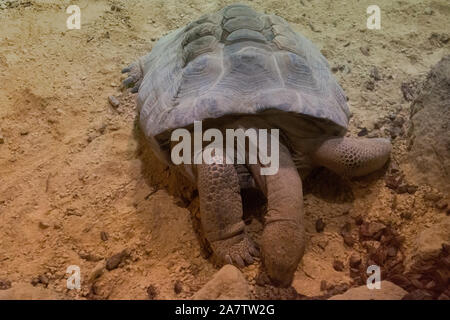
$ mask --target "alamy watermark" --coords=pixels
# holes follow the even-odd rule
[[[367,274],[371,276],[367,277],[366,285],[369,290],[377,289],[381,289],[381,270],[379,266],[375,265],[370,265],[367,269]]]
[[[171,149],[171,159],[174,165],[185,164],[210,164],[215,163],[222,164],[225,160],[225,164],[261,164],[260,175],[273,175],[277,173],[279,168],[279,129],[259,129],[225,129],[225,141],[221,130],[213,128],[208,129],[203,132],[201,121],[195,121],[193,140],[191,132],[183,128],[176,129],[171,133],[171,142],[179,142]],[[203,142],[211,142],[205,147],[203,147]]]
[[[66,272],[68,275],[67,282],[66,280],[66,285],[67,289],[72,290],[74,289],[79,290],[81,289],[81,274],[80,267],[76,265],[71,265],[67,267]]]

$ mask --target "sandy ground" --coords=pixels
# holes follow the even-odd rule
[[[191,189],[174,173],[141,148],[135,125],[134,96],[120,88],[122,68],[150,50],[160,37],[207,12],[218,10],[232,1],[155,1],[133,0],[65,1],[47,0],[0,2],[0,64],[0,183],[0,278],[15,284],[33,282],[64,298],[147,299],[147,287],[155,288],[157,299],[189,298],[216,272],[197,236],[195,215],[198,207]],[[450,8],[447,0],[376,1],[382,12],[382,30],[366,30],[366,7],[374,1],[281,1],[260,0],[248,2],[253,8],[282,16],[297,30],[313,41],[328,59],[339,82],[347,93],[352,114],[349,132],[354,135],[366,129],[369,136],[387,136],[393,133],[378,123],[387,117],[408,119],[410,102],[405,100],[401,90],[401,83],[420,78],[450,50],[448,40]],[[360,216],[366,221],[380,221],[391,226],[405,238],[404,251],[408,257],[417,233],[445,219],[445,214],[423,199],[424,194],[437,191],[421,184],[415,193],[398,194],[386,187],[382,172],[355,181],[331,180],[337,178],[326,172],[320,172],[310,183],[305,199],[308,247],[294,279],[293,287],[301,294],[308,296],[322,296],[321,283],[324,279],[329,284],[352,284],[347,261],[353,253],[366,254],[366,249],[359,241],[351,247],[344,243],[340,229],[350,222],[352,235],[358,233],[354,218]],[[93,283],[88,280],[102,261],[126,249],[127,255],[116,269],[105,272]],[[82,13],[80,30],[67,30],[65,9],[71,4],[79,4]],[[82,290],[68,290],[66,268],[71,265],[79,265],[82,276]],[[401,123],[394,141],[393,158],[400,164],[407,151]],[[254,286],[259,264],[243,269],[247,279]],[[107,97],[115,95],[121,103],[118,108],[110,107]],[[315,223],[320,217],[325,223],[325,231],[317,233]],[[343,271],[336,271],[333,266],[336,259],[344,262]],[[181,283],[181,293],[174,292],[174,283]],[[447,40],[435,36],[447,33]]]

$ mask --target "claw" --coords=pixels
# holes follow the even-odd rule
[[[259,257],[259,249],[258,251],[255,247],[251,246],[250,245],[249,250],[250,254],[254,256],[255,257]]]
[[[253,264],[254,261],[250,254],[246,253],[245,253],[244,257],[243,257],[246,263],[246,264],[251,265],[249,264]]]
[[[226,255],[225,258],[225,262],[228,264],[233,264],[232,260],[230,256],[231,255]]]
[[[131,71],[133,69],[131,68],[133,67],[129,66],[124,68],[121,70],[121,73],[127,73]]]
[[[233,259],[236,263],[237,266],[241,268],[245,267],[245,264],[243,260],[240,255],[233,255]]]
[[[129,77],[124,80],[123,81],[124,86],[128,87],[129,86],[135,82],[133,81],[135,81],[133,77]]]

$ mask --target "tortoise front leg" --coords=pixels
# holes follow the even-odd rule
[[[240,267],[253,263],[253,256],[258,255],[258,251],[245,233],[244,226],[242,205],[238,175],[233,165],[225,164],[225,159],[215,155],[213,164],[201,164],[197,165],[197,173],[198,187],[200,202],[200,208],[201,222],[204,233],[212,248],[214,253],[221,263],[226,263],[235,264]]]
[[[340,137],[338,138],[332,138],[322,143],[312,156],[316,163],[325,167],[341,175],[352,177],[365,175],[382,168],[389,158],[392,147],[389,140],[382,138],[360,138]]]
[[[286,287],[290,285],[298,265],[304,253],[305,247],[305,239],[304,216],[302,186],[302,182],[295,165],[292,160],[289,152],[286,147],[280,144],[279,155],[280,153],[279,170],[275,175],[260,175],[259,165],[254,165],[250,166],[251,171],[257,182],[266,195],[267,199],[267,211],[265,219],[265,225],[261,239],[261,254],[264,267],[271,280],[277,285]]]

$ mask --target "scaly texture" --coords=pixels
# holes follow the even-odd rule
[[[243,219],[242,221],[243,213],[238,175],[233,165],[224,164],[224,159],[218,156],[213,156],[213,164],[201,164],[197,166],[198,176],[198,188],[200,200],[201,223],[206,237],[210,243],[213,250],[220,263],[226,263],[235,264],[242,267],[253,262],[252,256],[259,254],[245,233]]]
[[[341,138],[333,138],[326,141],[318,148],[313,157],[317,164],[324,166],[337,173],[342,175],[351,177],[356,176],[362,176],[381,168],[389,158],[391,150],[391,144],[387,139],[379,138],[374,139],[352,138],[343,137]]]

